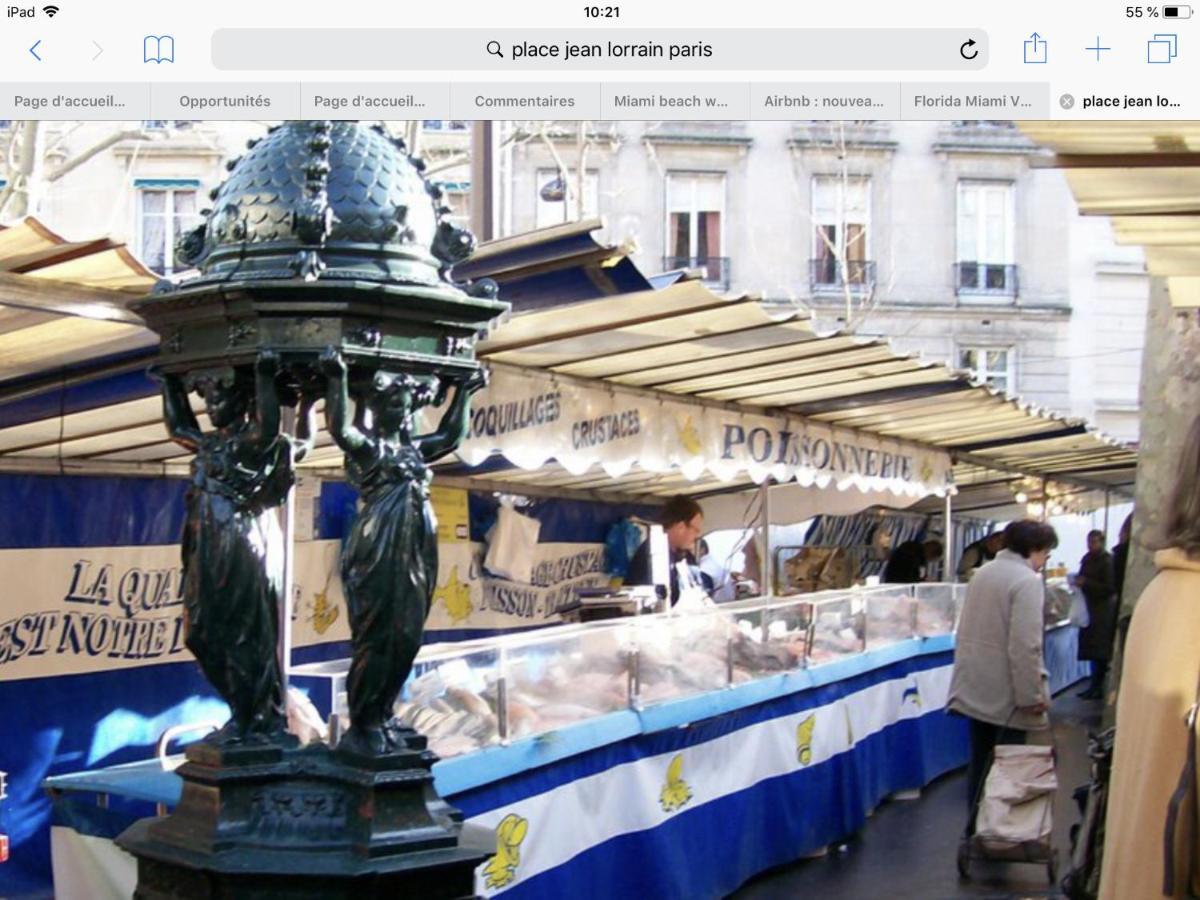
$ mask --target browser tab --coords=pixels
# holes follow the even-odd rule
[[[306,82],[301,85],[301,98],[302,118],[332,117],[393,118],[445,119],[452,118],[450,110],[450,85],[446,83],[432,83],[410,82],[406,83]]]
[[[714,120],[748,118],[750,114],[749,84],[700,84],[684,82],[680,83],[610,83],[602,86],[602,118],[640,120],[651,119]]]
[[[518,118],[567,119],[602,119],[601,86],[597,83],[527,83],[495,82],[483,83],[451,84],[450,92],[450,110],[452,119],[509,119]]]
[[[1045,83],[905,83],[901,83],[901,118],[926,120],[1003,119],[1045,118],[1049,113],[1049,85]]]
[[[55,84],[34,82],[21,84],[7,83],[0,91],[0,118],[14,119],[27,117],[99,121],[115,119],[141,119],[150,117],[150,85],[143,83],[65,83]]]
[[[301,98],[300,85],[295,83],[236,82],[216,82],[192,84],[155,83],[151,91],[151,119],[187,119],[216,118],[228,120],[269,120],[301,117]]]
[[[883,119],[900,118],[900,85],[895,83],[807,83],[755,83],[750,86],[750,118],[766,120],[825,119]]]

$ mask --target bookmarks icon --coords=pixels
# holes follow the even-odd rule
[[[144,63],[154,62],[159,63],[173,63],[175,50],[173,37],[169,35],[146,35],[143,40],[143,47]]]

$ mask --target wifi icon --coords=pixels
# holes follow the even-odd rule
[[[52,5],[46,5],[42,11],[49,17],[53,17],[59,12],[59,7]]]

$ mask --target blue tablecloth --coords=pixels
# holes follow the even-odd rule
[[[1055,694],[1091,675],[1091,663],[1078,661],[1077,654],[1079,629],[1072,625],[1061,625],[1048,630],[1045,635],[1044,652],[1045,665],[1049,674],[1050,693]]]

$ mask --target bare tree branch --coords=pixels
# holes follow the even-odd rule
[[[52,144],[45,151],[47,155],[53,154],[62,146],[66,139],[76,132],[85,123],[81,122],[75,122],[60,133]]]
[[[122,130],[109,135],[70,158],[46,176],[46,181],[52,183],[58,180],[84,163],[118,143],[128,140],[151,140],[152,136],[142,128]]]

